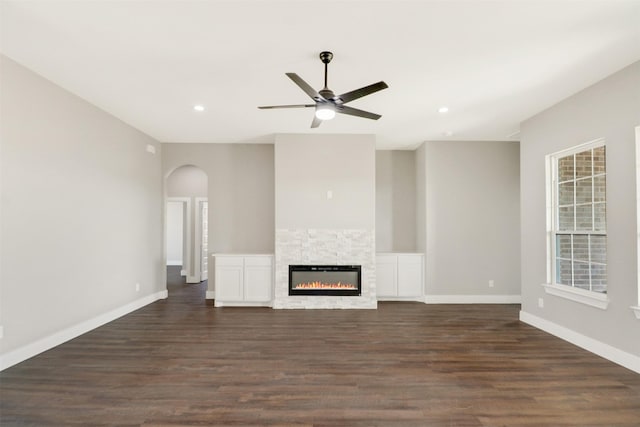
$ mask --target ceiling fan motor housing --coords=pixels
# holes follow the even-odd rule
[[[328,64],[333,58],[333,53],[328,51],[324,51],[320,53],[319,56],[321,60],[324,64]]]
[[[328,100],[337,101],[337,99],[334,100],[335,96],[334,92],[326,87],[318,92],[324,99]]]

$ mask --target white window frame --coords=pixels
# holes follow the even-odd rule
[[[640,126],[635,127],[635,145],[636,177],[636,196],[637,204],[636,209],[637,223],[637,227],[636,231],[637,235],[637,278],[638,282],[637,297],[638,298],[636,306],[631,306],[637,319],[640,319]]]
[[[547,236],[547,278],[546,282],[543,286],[547,294],[553,295],[598,308],[605,310],[610,302],[607,294],[578,288],[571,286],[556,283],[556,238],[555,240],[557,210],[555,201],[557,196],[557,159],[602,146],[606,146],[604,138],[591,141],[563,150],[547,155],[545,159],[546,173],[546,214]]]

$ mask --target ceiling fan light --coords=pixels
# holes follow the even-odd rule
[[[330,120],[334,118],[336,113],[334,109],[332,107],[328,106],[320,106],[316,108],[315,115],[318,119],[323,120]]]

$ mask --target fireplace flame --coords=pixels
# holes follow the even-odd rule
[[[339,282],[335,283],[327,283],[319,281],[312,281],[314,282],[300,283],[295,285],[293,289],[345,289],[354,290],[358,288],[355,285],[347,283],[343,283]]]

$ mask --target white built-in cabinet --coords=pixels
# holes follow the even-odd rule
[[[215,254],[213,260],[215,295],[215,306],[271,306],[273,290],[273,255]]]
[[[380,253],[376,255],[376,294],[378,300],[395,300],[424,301],[424,278],[424,255],[419,253]]]

